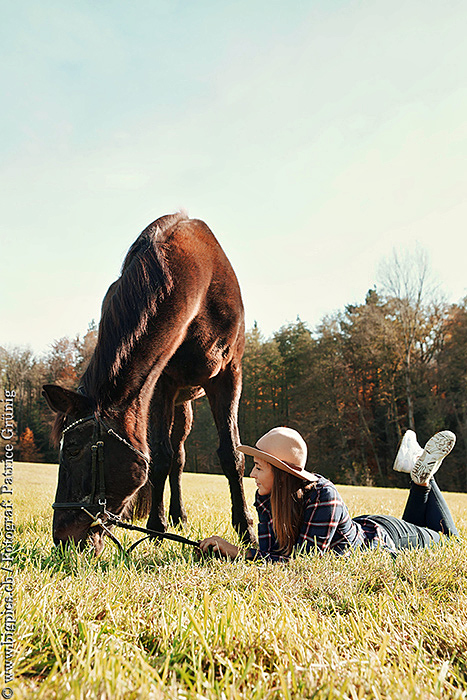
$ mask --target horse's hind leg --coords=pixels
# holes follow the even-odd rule
[[[191,430],[193,419],[193,413],[191,401],[186,402],[175,406],[175,410],[171,438],[173,453],[170,475],[170,519],[175,524],[187,521],[187,515],[183,504],[181,490],[181,479],[185,463],[185,441]]]
[[[254,543],[256,540],[253,528],[253,522],[247,507],[243,487],[244,463],[243,455],[234,449],[240,443],[238,427],[238,407],[241,390],[241,370],[233,368],[230,364],[226,369],[215,377],[204,387],[209,400],[219,437],[218,455],[222,469],[229,482],[232,506],[232,523],[237,531],[244,540]]]

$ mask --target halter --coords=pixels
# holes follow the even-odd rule
[[[112,435],[145,461],[149,467],[150,461],[150,457],[136,448],[129,442],[105,424],[103,420],[95,414],[92,414],[75,421],[63,430],[62,435],[61,446],[65,434],[76,427],[90,421],[94,421],[93,442],[91,449],[92,488],[89,500],[78,502],[55,502],[52,506],[53,509],[81,509],[85,507],[89,510],[108,515],[113,515],[106,511],[105,477],[104,466],[104,442],[102,438],[104,434]]]
[[[103,438],[105,434],[111,435],[144,460],[149,467],[151,457],[136,448],[128,441],[111,428],[107,426],[97,414],[92,414],[75,421],[63,430],[60,451],[63,443],[63,435],[79,425],[92,421],[95,423],[93,431],[93,443],[91,447],[91,460],[92,488],[89,500],[77,502],[53,502],[52,509],[80,510],[87,514],[92,521],[89,527],[100,526],[106,533],[119,547],[125,553],[124,547],[106,525],[112,525],[126,529],[145,533],[147,535],[131,545],[127,552],[131,551],[141,542],[152,536],[169,539],[198,547],[199,543],[188,539],[176,534],[156,531],[121,522],[121,516],[109,512],[106,507],[107,503],[105,484],[104,455],[104,443]]]

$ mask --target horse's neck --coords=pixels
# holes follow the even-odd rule
[[[150,398],[149,392],[143,389],[139,395],[130,400],[127,397],[123,399],[102,408],[102,414],[114,425],[118,432],[128,439],[131,443],[141,451],[145,453],[148,451],[147,438],[147,429],[149,416]]]
[[[159,373],[153,372],[146,376],[140,370],[137,356],[135,353],[133,357],[125,366],[124,372],[120,372],[112,384],[105,385],[98,391],[94,391],[89,387],[89,395],[95,402],[102,417],[107,420],[134,445],[143,452],[147,452],[147,429],[151,399],[155,384]],[[92,387],[93,374],[91,365],[88,371],[87,383]]]

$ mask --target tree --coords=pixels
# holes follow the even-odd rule
[[[461,303],[452,305],[445,323],[444,342],[437,357],[437,381],[435,385],[434,398],[440,405],[439,409],[443,417],[443,426],[453,430],[459,436],[456,448],[451,458],[457,462],[455,472],[455,481],[458,488],[467,491],[467,472],[465,455],[467,446],[467,303],[467,296]]]
[[[284,326],[273,335],[282,359],[281,385],[281,410],[287,424],[296,423],[295,427],[299,428],[300,424],[305,424],[309,409],[307,398],[303,389],[304,384],[308,376],[308,367],[310,363],[314,343],[311,333],[306,324],[298,318],[296,322]]]
[[[400,352],[404,368],[405,390],[407,405],[408,427],[415,431],[414,402],[412,386],[412,365],[413,355],[417,342],[421,343],[426,334],[426,325],[427,305],[433,301],[435,290],[429,271],[427,252],[418,247],[414,253],[399,254],[394,250],[392,255],[388,260],[383,262],[380,268],[380,275],[382,290],[386,295],[386,300],[392,304],[392,317],[399,333],[401,341]]]
[[[20,437],[17,449],[17,457],[19,461],[28,462],[39,462],[43,461],[43,456],[38,449],[35,443],[33,432],[28,426],[20,436]]]
[[[443,466],[439,478],[440,485],[447,490],[467,490],[466,452],[467,444],[467,300],[450,306],[437,297],[429,280],[426,257],[418,259],[394,255],[386,265],[386,276],[382,291],[370,288],[363,303],[347,305],[345,309],[325,318],[312,333],[300,319],[282,327],[269,338],[264,338],[257,324],[247,332],[243,366],[243,391],[240,403],[239,424],[242,442],[253,445],[260,435],[276,425],[288,425],[299,430],[308,443],[310,468],[340,483],[402,484],[401,476],[392,471],[392,464],[402,432],[416,425],[420,445],[436,431],[449,428],[459,436],[456,447]],[[45,358],[36,358],[29,348],[0,348],[0,377],[2,389],[15,390],[14,415],[16,434],[21,436],[17,450],[22,459],[56,461],[56,451],[50,447],[48,438],[53,417],[41,397],[42,383],[57,382],[75,389],[95,348],[97,327],[92,321],[84,337],[56,339]],[[193,402],[194,424],[187,445],[187,468],[196,471],[219,471],[216,454],[217,436],[206,397]]]
[[[265,432],[282,420],[281,407],[281,382],[282,360],[275,340],[265,340],[256,324],[246,335],[246,343],[242,366],[243,370],[243,385],[239,416],[239,425],[243,441],[253,443]]]
[[[392,325],[387,319],[386,306],[375,290],[370,290],[367,294],[364,305],[348,305],[345,312],[340,317],[340,322],[342,337],[342,350],[349,385],[352,395],[347,401],[349,410],[354,412],[354,432],[355,438],[352,442],[353,466],[362,469],[377,471],[379,483],[384,479],[388,468],[387,461],[382,458],[380,446],[394,441],[394,418],[397,414],[394,386],[399,364]]]
[[[14,415],[16,423],[17,434],[21,434],[28,425],[33,426],[41,433],[39,440],[41,447],[47,443],[47,438],[40,432],[40,426],[37,420],[39,412],[38,407],[41,394],[41,388],[45,378],[45,366],[43,362],[35,357],[30,348],[12,347],[14,348],[2,348],[0,355],[0,382],[2,390],[15,391],[14,408]]]
[[[217,455],[218,441],[218,436],[207,397],[204,396],[192,402],[193,414],[193,424],[192,429],[186,441],[186,471],[206,473],[222,473]]]
[[[76,374],[81,377],[86,369],[93,354],[97,342],[98,332],[98,327],[93,319],[89,324],[86,333],[82,339],[78,334],[74,341],[75,356],[74,359],[74,366]]]
[[[49,461],[56,461],[56,449],[50,445],[51,426],[54,419],[53,414],[46,408],[42,395],[42,384],[58,382],[67,388],[76,388],[84,367],[88,362],[95,345],[97,330],[93,321],[83,339],[78,336],[73,340],[66,337],[54,341],[48,354],[43,358],[37,358],[29,347],[0,348],[0,389],[15,391],[14,408],[14,417],[16,425],[16,435],[23,435],[26,428],[30,428],[33,433],[38,453],[37,461],[43,458]]]
[[[67,337],[63,337],[51,343],[51,348],[46,359],[48,374],[48,382],[57,382],[65,388],[72,389],[76,388],[79,378],[77,371],[77,365],[79,361],[76,342]]]

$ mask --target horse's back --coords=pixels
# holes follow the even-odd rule
[[[212,316],[213,327],[218,323],[226,322],[227,316],[232,323],[242,323],[244,314],[242,297],[237,277],[224,251],[210,228],[202,220],[181,218],[174,221],[157,236],[156,243],[168,269],[173,290],[173,300],[178,296],[188,295],[193,302],[197,301],[199,305],[199,312]],[[150,226],[158,228],[158,220]]]
[[[220,282],[224,277],[226,285],[231,285],[237,296],[241,297],[239,286],[235,273],[224,251],[214,234],[203,220],[182,218],[174,222],[157,237],[157,244],[164,253],[168,264],[172,266],[172,274],[176,273],[175,267],[179,267],[182,274],[186,274],[192,269],[202,269],[201,277],[211,276],[216,282]]]
[[[200,382],[224,369],[231,362],[240,363],[244,347],[244,309],[239,284],[235,273],[224,251],[211,230],[204,221],[194,219],[180,219],[167,228],[157,241],[172,277],[172,292],[168,300],[169,304],[186,303],[192,315],[182,342],[166,368],[166,373],[177,377],[177,383],[190,383],[194,380]]]

